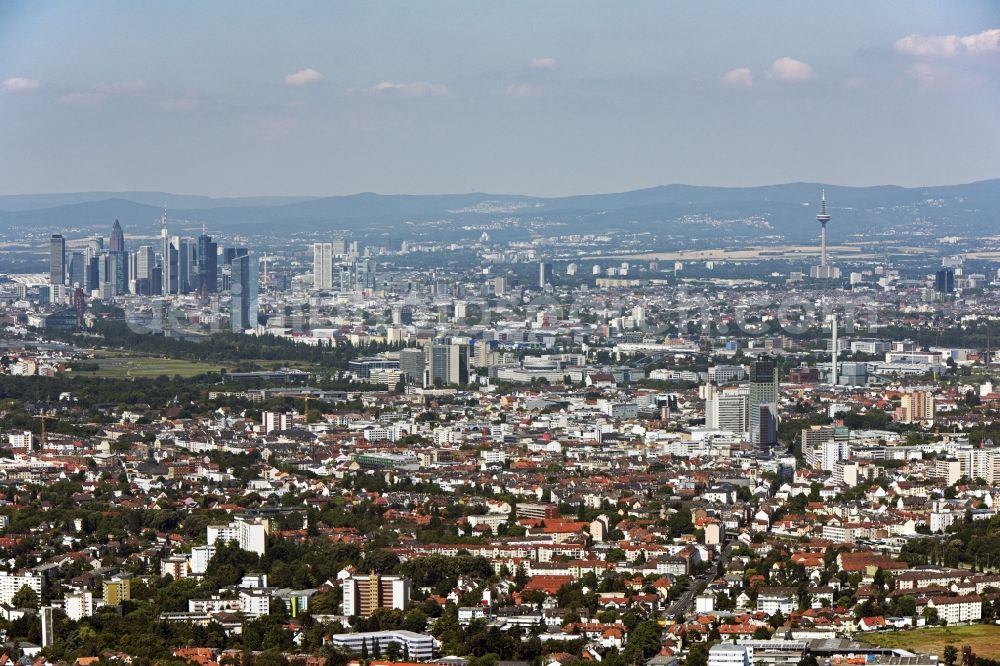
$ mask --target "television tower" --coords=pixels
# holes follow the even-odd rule
[[[828,262],[827,245],[827,223],[831,220],[830,215],[827,214],[825,194],[825,188],[822,193],[821,204],[821,212],[817,214],[816,219],[821,225],[821,262],[819,266],[826,267]]]

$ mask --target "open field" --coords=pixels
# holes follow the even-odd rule
[[[80,372],[83,374],[100,377],[122,378],[127,377],[155,377],[163,375],[171,377],[177,375],[188,377],[208,372],[218,372],[222,366],[217,364],[177,359],[169,359],[150,357],[110,357],[94,359],[88,362],[97,363],[99,369],[95,372]]]
[[[860,641],[885,647],[900,648],[914,652],[922,652],[936,654],[943,659],[943,652],[946,645],[954,645],[960,653],[963,645],[970,645],[977,656],[995,659],[1000,658],[1000,625],[981,625],[937,627],[862,635],[856,637]]]
[[[658,252],[584,257],[588,259],[615,259],[677,261],[727,261],[732,262],[780,259],[786,260],[816,258],[820,255],[819,243],[815,245],[788,245],[765,246],[734,249],[721,248],[667,252]],[[827,246],[832,259],[856,260],[871,259],[876,257],[869,244],[853,243]],[[913,255],[926,254],[932,251],[928,248],[905,246],[892,246],[879,252],[900,255]]]

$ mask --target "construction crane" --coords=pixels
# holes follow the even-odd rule
[[[305,423],[308,427],[309,419],[309,411],[308,413],[309,406],[309,402],[312,396],[308,394],[297,396],[295,397],[304,401],[304,410],[303,414],[305,421]]]
[[[48,420],[57,420],[57,417],[47,415],[43,413],[33,417],[40,420],[41,426],[40,438],[41,448],[44,449],[47,443],[46,422]]]

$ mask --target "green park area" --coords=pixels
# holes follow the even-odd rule
[[[85,375],[112,378],[174,376],[188,377],[211,372],[218,372],[222,366],[216,363],[212,363],[181,359],[173,359],[153,357],[133,357],[124,356],[118,357],[98,358],[88,362],[87,368],[80,372]],[[96,369],[88,370],[91,364],[96,365]]]
[[[858,637],[861,641],[884,647],[901,648],[909,651],[935,654],[943,659],[945,646],[953,645],[960,654],[963,646],[968,645],[977,656],[992,659],[1000,659],[1000,626],[989,624],[975,624],[977,625],[937,627],[874,633]]]

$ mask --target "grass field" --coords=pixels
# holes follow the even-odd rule
[[[88,362],[96,363],[99,367],[98,371],[91,373],[87,372],[82,374],[100,377],[120,378],[127,377],[155,377],[163,375],[171,377],[178,375],[185,377],[189,377],[207,372],[218,372],[222,366],[216,364],[177,359],[169,359],[146,357],[113,357],[94,359]]]
[[[963,645],[969,645],[977,656],[994,659],[1000,658],[1000,625],[971,625],[965,626],[935,627],[875,634],[855,635],[858,640],[883,647],[900,648],[914,652],[936,654],[943,659],[943,652],[946,645],[954,645],[960,654]]]

